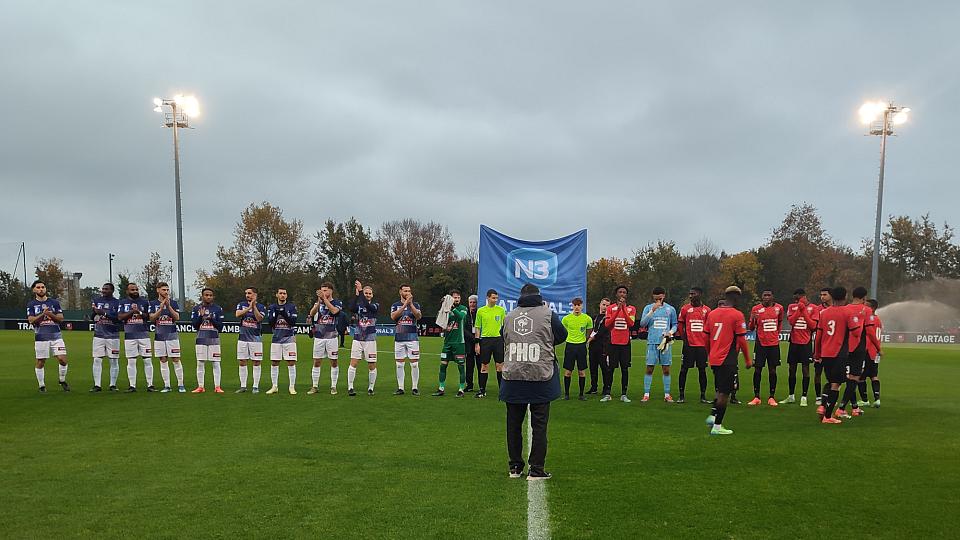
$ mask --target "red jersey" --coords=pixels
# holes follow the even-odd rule
[[[875,359],[881,352],[881,337],[883,325],[879,317],[875,313],[868,316],[868,325],[872,327],[872,329],[868,330],[867,339],[868,337],[867,346],[868,355],[871,359]]]
[[[873,329],[868,327],[868,317],[872,315],[872,310],[867,304],[848,304],[846,307],[852,314],[859,318],[860,324],[858,328],[851,330],[849,345],[848,349],[851,353],[859,349],[862,351],[866,349],[866,345],[867,335],[864,333]]]
[[[862,322],[857,314],[846,306],[828,306],[821,311],[817,329],[814,358],[846,358],[848,353],[848,346],[851,332],[861,327]]]
[[[762,346],[772,346],[779,345],[779,335],[784,316],[784,309],[782,305],[775,303],[769,307],[765,307],[761,304],[755,305],[751,311],[749,329],[757,331],[757,339]]]
[[[636,319],[636,307],[631,305],[626,305],[624,310],[620,310],[618,304],[612,304],[607,307],[604,324],[610,331],[610,343],[616,345],[625,345],[630,343],[630,329],[634,326]]]
[[[708,338],[708,358],[710,366],[718,366],[726,364],[736,365],[738,353],[737,348],[737,337],[747,334],[747,326],[743,315],[739,310],[726,306],[722,306],[709,312],[706,319],[704,331]]]
[[[787,309],[787,319],[791,325],[790,338],[790,343],[804,345],[809,343],[811,339],[813,330],[816,326],[818,310],[816,305],[815,306],[805,301],[791,304]]]
[[[704,331],[706,318],[712,309],[705,305],[698,306],[686,305],[681,308],[678,318],[678,328],[682,337],[687,345],[693,347],[706,347],[708,336]]]

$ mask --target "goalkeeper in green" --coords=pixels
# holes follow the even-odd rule
[[[464,397],[466,371],[465,373],[465,344],[463,327],[468,314],[467,308],[461,304],[461,293],[457,290],[453,290],[449,293],[453,300],[453,306],[449,314],[448,322],[444,332],[444,342],[440,357],[439,380],[438,390],[432,396],[445,396],[445,384],[448,364],[451,360],[455,361],[459,372],[459,385],[456,397]]]

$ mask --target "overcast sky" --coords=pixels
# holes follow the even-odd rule
[[[446,222],[460,250],[477,241],[480,222],[522,239],[546,239],[589,228],[589,257],[626,256],[649,241],[673,238],[683,252],[704,236],[731,253],[761,245],[792,203],[806,200],[818,207],[832,236],[854,247],[873,230],[880,139],[865,136],[855,112],[865,99],[888,98],[913,109],[912,119],[888,145],[885,213],[921,215],[957,225],[956,129],[960,126],[960,44],[955,36],[960,3],[707,2],[676,7],[674,2],[381,2],[33,2],[6,3],[0,22],[0,77],[0,168],[5,202],[0,237],[0,268],[11,272],[21,240],[31,263],[39,256],[58,256],[90,286],[107,279],[107,252],[117,253],[114,269],[140,270],[151,250],[176,262],[172,138],[152,109],[151,98],[194,93],[203,112],[181,139],[186,275],[211,264],[217,243],[228,243],[240,212],[251,201],[271,201],[314,232],[326,219],[356,218],[373,227],[386,220],[409,217]]]

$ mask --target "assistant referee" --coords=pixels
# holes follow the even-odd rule
[[[475,397],[479,399],[486,397],[486,385],[488,380],[489,364],[491,357],[493,357],[499,386],[502,382],[502,372],[504,357],[503,321],[506,315],[505,309],[498,304],[498,292],[490,288],[486,293],[486,305],[477,310],[474,324],[475,350],[480,366],[480,372],[478,377],[479,389]]]

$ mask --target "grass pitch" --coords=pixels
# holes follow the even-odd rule
[[[340,395],[309,395],[311,347],[307,337],[299,337],[298,396],[286,395],[286,368],[281,366],[279,395],[232,394],[238,383],[234,335],[223,337],[223,395],[146,394],[140,365],[140,392],[133,394],[91,394],[90,332],[65,332],[73,393],[60,393],[54,360],[47,365],[48,395],[36,393],[31,332],[0,331],[0,529],[4,538],[67,537],[130,537],[523,538],[527,536],[527,481],[507,479],[503,405],[495,401],[496,379],[486,400],[429,397],[436,385],[440,339],[427,338],[422,341],[421,397],[390,395],[396,384],[392,353],[381,354],[376,396],[346,396],[346,361],[341,361]],[[642,405],[642,343],[635,343],[630,404],[559,401],[552,406],[547,467],[555,476],[546,484],[550,534],[555,538],[806,538],[841,533],[888,538],[955,537],[960,527],[960,408],[953,392],[960,377],[958,347],[888,347],[881,366],[883,408],[838,426],[820,426],[813,408],[731,406],[725,425],[737,431],[732,437],[709,437],[704,422],[707,406],[663,404],[659,370],[654,378],[653,401]],[[183,335],[187,388],[196,384],[191,335]],[[751,396],[751,375],[741,368],[742,396]],[[778,398],[786,396],[787,368],[781,365]],[[688,396],[697,394],[695,370],[688,381]],[[392,352],[392,339],[380,338],[379,350]],[[361,365],[356,388],[366,388],[366,373]],[[328,387],[329,367],[324,364],[320,387]],[[673,382],[676,396],[679,353],[676,349]],[[261,387],[269,387],[269,366],[264,365]],[[449,370],[447,387],[456,385],[456,369]],[[119,387],[127,386],[122,358]]]

